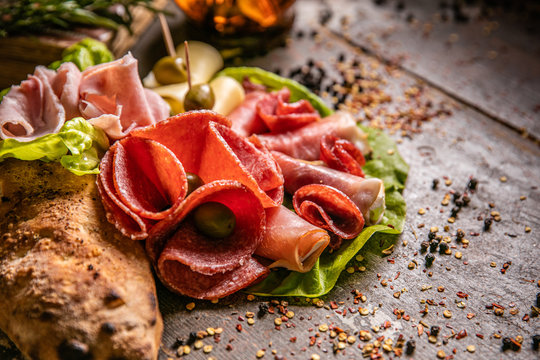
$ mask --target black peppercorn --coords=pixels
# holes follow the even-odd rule
[[[486,218],[484,221],[484,231],[488,231],[489,230],[493,220],[491,219],[493,218]]]
[[[539,350],[540,344],[540,335],[537,334],[532,337],[533,343],[532,345],[534,350]]]
[[[458,241],[464,238],[465,237],[465,233],[462,229],[458,229],[456,235],[456,237]]]
[[[430,241],[431,240],[435,239],[436,235],[436,233],[431,231],[428,233],[428,237]]]
[[[435,325],[433,326],[431,326],[430,331],[430,335],[432,335],[436,337],[437,336],[438,336],[440,329],[440,327]]]
[[[460,198],[459,198],[454,201],[454,202],[457,207],[463,207],[464,205],[464,201]]]
[[[537,292],[536,299],[536,306],[539,307],[540,307],[540,291],[538,294]]]
[[[433,179],[432,184],[432,189],[435,190],[437,189],[439,183],[439,179]]]
[[[195,332],[190,332],[189,337],[186,343],[188,345],[190,345],[194,343],[197,339],[197,333]]]
[[[468,206],[469,202],[470,204],[471,198],[467,195],[463,195],[462,199],[463,203],[464,206]]]
[[[513,344],[512,340],[508,337],[504,337],[502,341],[502,349],[503,351],[511,349]]]
[[[432,253],[428,253],[425,258],[426,263],[426,267],[430,267],[435,259],[435,257]]]
[[[476,190],[478,183],[477,179],[473,178],[471,178],[468,183],[467,186],[470,190]]]
[[[421,251],[423,252],[427,251],[427,250],[429,247],[430,243],[427,241],[423,241],[421,244]]]
[[[407,355],[411,355],[414,353],[416,346],[416,344],[414,340],[410,340],[406,342],[406,347],[405,352]]]
[[[461,195],[462,194],[458,191],[457,191],[453,193],[453,201],[456,202],[459,198],[460,200]]]
[[[437,249],[439,245],[439,244],[436,240],[432,240],[430,243],[430,250],[431,252],[435,252]]]
[[[439,248],[439,252],[442,254],[446,252],[449,248],[449,246],[447,242],[444,241],[440,243]]]
[[[461,209],[460,207],[453,207],[451,210],[451,217],[452,217],[456,218],[458,214]]]
[[[261,303],[259,304],[258,317],[260,318],[264,316],[268,311],[268,305],[265,303]]]

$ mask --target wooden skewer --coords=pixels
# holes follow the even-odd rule
[[[186,68],[187,73],[188,89],[189,91],[191,88],[191,81],[190,68],[189,55],[189,51],[188,42],[186,41],[184,41],[185,56]]]
[[[158,15],[163,35],[168,54],[173,58],[176,58],[176,53],[172,39],[171,35],[170,30],[165,17],[162,13],[158,13]]]

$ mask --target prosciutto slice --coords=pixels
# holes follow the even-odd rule
[[[56,95],[52,84],[57,76],[55,72],[39,65],[35,71],[34,75],[29,75],[27,80],[23,81],[20,86],[13,86],[7,95],[5,95],[0,104],[0,139],[12,138],[18,141],[25,142],[31,141],[43,135],[58,132],[66,120],[66,112],[62,104],[61,99]]]
[[[319,121],[311,123],[298,129],[278,134],[267,134],[257,135],[260,141],[269,149],[281,152],[295,158],[312,161],[320,159],[320,150],[321,138],[325,135],[331,135],[340,139],[344,139],[350,142],[364,154],[369,153],[370,149],[367,140],[367,135],[357,125],[352,115],[346,112],[337,112]]]
[[[274,208],[266,209],[266,233],[261,243],[256,250],[255,254],[275,261],[268,268],[280,267],[299,272],[309,272],[317,260],[329,243],[330,238],[327,232],[319,227],[312,225],[290,210],[283,206]]]
[[[132,136],[152,139],[159,142],[169,148],[181,161],[186,171],[199,175],[205,183],[222,179],[238,180],[258,195],[265,207],[274,207],[281,204],[283,197],[283,179],[279,168],[270,153],[265,148],[259,148],[232,130],[228,119],[212,111],[196,111],[177,115],[155,125],[132,131]]]
[[[356,237],[362,231],[364,224],[364,219],[362,214],[356,205],[349,197],[342,192],[330,186],[318,184],[304,185],[293,193],[293,206],[298,214],[312,224],[332,232],[343,239],[351,239]]]
[[[123,138],[134,128],[153,124],[168,117],[170,109],[167,103],[159,96],[150,90],[144,89],[139,77],[137,67],[137,61],[130,53],[122,58],[112,62],[96,65],[85,70],[82,75],[81,84],[79,89],[80,97],[79,109],[82,115],[94,125],[103,129],[109,137],[116,139]]]
[[[375,178],[365,179],[361,177],[349,174],[323,166],[296,159],[276,151],[272,151],[272,155],[279,165],[282,171],[285,182],[285,189],[288,193],[293,194],[304,185],[319,184],[330,186],[337,189],[347,195],[362,213],[366,225],[372,225],[377,223],[381,220],[385,209],[384,194],[384,186],[382,180]]]
[[[267,269],[251,257],[262,240],[265,232],[265,213],[259,198],[246,187],[237,181],[219,180],[201,186],[188,196],[181,206],[153,228],[146,242],[147,253],[156,266],[159,276],[167,287],[179,293],[201,299],[216,299],[237,291],[268,273]],[[209,238],[197,231],[190,218],[191,212],[199,206],[208,202],[218,202],[228,207],[236,216],[236,225],[232,234],[222,239]]]
[[[188,187],[186,174],[181,164],[172,152],[159,143],[149,139],[127,138],[116,143],[107,151],[100,165],[101,171],[97,180],[100,193],[110,221],[125,235],[137,240],[146,238],[149,230],[158,220],[164,218],[178,208],[186,195]]]
[[[232,122],[232,129],[236,131],[239,134],[246,137],[255,134],[265,133],[269,131],[266,125],[257,113],[257,105],[261,99],[265,98],[267,94],[265,91],[257,90],[246,94],[245,100],[228,115],[228,117]]]

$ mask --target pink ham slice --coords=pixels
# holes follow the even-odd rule
[[[108,63],[97,65],[86,69],[83,73],[79,90],[80,96],[79,108],[82,115],[94,125],[103,129],[110,138],[117,139],[124,137],[135,128],[153,124],[168,117],[170,109],[166,102],[150,90],[144,89],[139,77],[137,67],[137,60],[128,54],[121,59]]]
[[[57,74],[52,81],[52,87],[55,94],[60,100],[61,103],[64,108],[66,115],[66,121],[82,115],[79,110],[79,88],[82,76],[82,74],[74,63],[68,62],[63,64],[57,69]]]
[[[293,194],[299,189],[305,185],[318,184],[330,186],[346,194],[358,208],[361,212],[364,218],[365,224],[370,225],[374,224],[381,220],[384,209],[384,186],[382,180],[375,178],[365,179],[361,177],[349,174],[323,166],[296,159],[276,151],[272,151],[272,154],[281,168],[285,182],[285,189],[288,193]]]
[[[125,235],[137,240],[146,238],[149,230],[159,219],[163,219],[180,206],[186,194],[188,188],[186,175],[181,164],[172,152],[159,143],[149,139],[127,138],[114,144],[106,153],[100,164],[101,171],[97,180],[100,193],[110,221]]]
[[[342,192],[330,186],[318,184],[304,185],[293,193],[293,205],[297,214],[312,224],[327,230],[344,239],[351,239],[356,237],[362,231],[364,224],[364,219],[362,214],[356,205],[349,197]]]
[[[274,208],[266,209],[266,233],[261,243],[254,254],[270,259],[274,261],[268,268],[280,267],[299,272],[309,272],[317,260],[329,243],[330,238],[327,232],[319,227],[312,225],[292,211],[283,206]]]
[[[257,196],[241,183],[229,180],[220,180],[203,185],[190,194],[177,210],[155,226],[146,242],[147,253],[156,265],[159,276],[167,287],[182,294],[197,298],[206,299],[220,298],[239,290],[266,274],[268,270],[252,258],[252,254],[262,241],[265,231],[265,214],[261,203]],[[236,216],[236,225],[232,234],[222,239],[209,238],[199,233],[193,225],[190,216],[191,212],[199,206],[209,202],[218,202],[228,207]]]
[[[13,86],[7,95],[5,95],[0,104],[0,138],[3,139],[11,138],[23,142],[31,141],[39,137],[44,135],[58,132],[66,120],[66,112],[62,104],[61,99],[56,95],[52,85],[56,76],[55,72],[39,65],[35,71],[34,75],[29,75],[27,80],[23,81],[20,86]]]
[[[230,121],[219,114],[209,111],[195,111],[181,114],[149,127],[134,130],[131,135],[137,137],[149,138],[159,142],[169,148],[181,161],[186,171],[197,174],[206,182],[223,179],[238,180],[259,196],[265,207],[274,207],[281,204],[283,196],[283,179],[280,170],[272,156],[266,149],[257,147],[235,132],[230,129]]]
[[[337,112],[319,121],[314,122],[298,129],[279,134],[269,134],[257,135],[260,141],[269,149],[281,152],[295,158],[312,161],[320,159],[320,148],[321,138],[325,135],[332,135],[340,139],[344,139],[349,141],[364,154],[369,153],[370,149],[367,140],[367,135],[357,126],[353,116],[346,112]]]

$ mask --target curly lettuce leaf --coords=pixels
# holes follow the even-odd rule
[[[62,63],[67,62],[72,62],[82,71],[91,66],[107,62],[114,60],[114,57],[105,44],[97,40],[90,38],[86,38],[65,49],[62,54],[62,59],[53,63],[48,67],[55,70],[59,68]]]
[[[99,154],[104,152],[108,148],[109,144],[106,134],[100,129],[94,127],[81,117],[67,121],[58,133],[45,135],[29,142],[22,142],[12,139],[7,139],[0,141],[0,161],[9,157],[30,161],[34,160],[49,161],[59,161],[68,170],[77,175],[94,174],[99,173]]]
[[[273,272],[261,282],[247,289],[248,293],[261,296],[292,296],[317,297],[327,294],[335,285],[340,275],[362,247],[374,236],[383,236],[390,237],[399,235],[403,230],[406,212],[406,205],[402,194],[408,174],[408,166],[399,154],[395,142],[387,135],[379,130],[359,125],[368,135],[368,141],[372,149],[371,155],[363,169],[367,177],[376,177],[382,179],[385,185],[386,209],[382,220],[380,224],[365,228],[358,237],[350,241],[344,241],[340,249],[332,253],[325,251],[309,273],[300,273],[282,269]],[[291,91],[291,101],[306,99],[317,109],[322,116],[327,116],[332,113],[323,100],[298,83],[258,68],[240,67],[225,69],[215,76],[227,75],[241,82],[246,76],[253,82],[263,84],[272,90],[278,90],[286,85]]]

